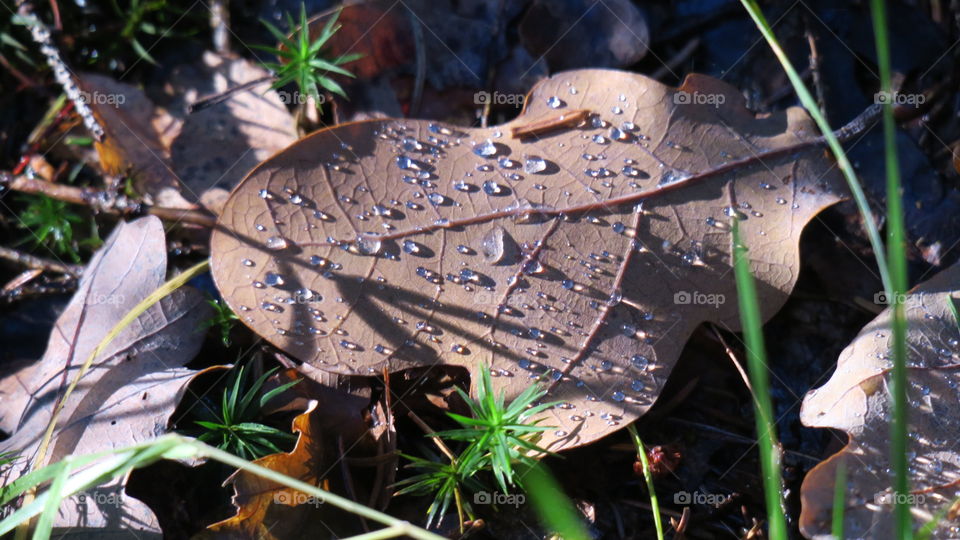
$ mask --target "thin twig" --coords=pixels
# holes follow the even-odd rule
[[[727,355],[733,365],[740,375],[746,387],[755,400],[754,390],[747,374],[738,360],[735,353],[728,345],[716,325],[711,323],[710,327],[716,337],[724,348]]]
[[[809,69],[811,73],[813,86],[816,93],[817,103],[822,113],[826,115],[825,100],[820,70],[820,58],[814,36],[810,29],[808,17],[804,16],[805,33],[809,48]]]
[[[165,221],[187,223],[212,228],[217,219],[206,211],[152,206],[134,201],[126,196],[106,191],[55,183],[28,177],[27,175],[13,176],[8,173],[0,172],[0,185],[22,193],[39,194],[74,204],[89,206],[93,211],[125,216],[147,214],[154,215]]]
[[[670,58],[667,63],[658,68],[650,77],[657,80],[661,80],[669,75],[673,74],[676,69],[692,55],[700,44],[700,38],[693,38],[684,45],[684,47]]]
[[[448,448],[440,437],[431,437],[431,438],[446,457],[452,462],[456,462],[456,457],[449,448]],[[408,415],[427,435],[431,435],[435,433],[422,419],[411,410],[408,409]]]
[[[47,271],[51,271],[69,275],[79,277],[83,270],[83,267],[79,265],[66,264],[61,262],[36,256],[18,251],[7,247],[0,246],[0,259],[6,260],[31,269],[37,269]]]
[[[80,116],[91,135],[99,142],[103,141],[105,133],[103,128],[96,119],[87,103],[87,99],[82,92],[74,78],[73,74],[62,58],[60,53],[53,41],[49,29],[33,14],[29,3],[25,2],[19,7],[19,15],[27,21],[32,38],[38,45],[53,73],[55,79],[73,103],[77,112]]]
[[[273,81],[277,78],[273,75],[267,75],[227,89],[223,92],[202,98],[186,107],[188,114],[192,114],[230,99],[236,93],[250,89],[264,83]]]

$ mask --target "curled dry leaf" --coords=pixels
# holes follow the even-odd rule
[[[628,424],[652,406],[688,337],[699,324],[709,320],[736,330],[739,322],[730,256],[729,220],[739,216],[766,318],[779,309],[797,279],[799,233],[812,216],[839,199],[840,182],[823,150],[811,142],[815,128],[798,107],[759,118],[746,109],[736,89],[705,76],[689,76],[679,90],[638,75],[609,70],[582,70],[559,74],[532,89],[521,117],[500,127],[472,129],[414,120],[379,120],[344,125],[310,135],[259,166],[231,194],[212,239],[212,274],[225,299],[245,323],[281,349],[322,369],[358,375],[440,363],[491,370],[496,387],[512,399],[542,375],[557,406],[544,414],[545,441],[556,449],[586,444]]]
[[[122,331],[95,361],[66,404],[43,464],[55,463],[70,455],[100,452],[144,442],[165,432],[169,417],[194,371],[182,367],[195,355],[203,341],[203,333],[195,330],[210,311],[198,291],[184,287],[158,302]],[[130,223],[121,223],[91,260],[70,303],[58,319],[42,359],[0,379],[0,400],[3,404],[0,428],[13,435],[0,443],[0,453],[9,451],[26,459],[19,466],[6,469],[5,484],[17,478],[35,458],[55,404],[95,347],[125,314],[165,281],[167,267],[165,237],[161,222],[156,217],[146,217]],[[65,536],[91,534],[100,538],[110,534],[160,535],[155,515],[141,502],[124,494],[121,479],[64,500],[54,524]]]
[[[809,538],[830,538],[833,494],[837,467],[844,463],[847,471],[846,499],[844,507],[845,535],[850,538],[882,538],[893,530],[893,501],[889,435],[891,414],[890,378],[892,374],[891,310],[887,309],[865,327],[851,344],[841,353],[835,373],[825,385],[808,393],[801,408],[801,421],[809,427],[828,427],[843,430],[851,436],[847,446],[811,470],[804,479],[801,495],[803,505],[800,521],[801,531]],[[905,299],[908,329],[907,362],[908,368],[910,493],[905,497],[912,506],[911,515],[922,525],[952,505],[960,494],[960,457],[956,445],[960,432],[960,361],[960,327],[950,307],[960,286],[960,266],[953,266],[917,287]],[[942,521],[931,538],[950,539],[960,536],[960,528],[954,514]]]
[[[363,411],[370,399],[307,379],[291,389],[294,394],[317,396],[309,404],[308,409],[293,420],[293,431],[300,434],[292,452],[274,454],[258,459],[255,463],[325,489],[354,495],[360,503],[376,506],[384,484],[380,470],[369,483],[367,474],[343,474],[352,461],[393,462],[385,459],[375,459],[394,450],[383,446],[393,440],[393,425],[368,425],[363,418]],[[235,538],[281,539],[302,537],[304,531],[322,531],[334,536],[346,536],[358,522],[355,518],[310,495],[291,489],[245,471],[238,471],[226,481],[234,485],[235,493],[233,500],[238,512],[234,516],[209,526],[198,538],[210,539]],[[282,372],[279,381],[284,382],[300,377],[294,369]],[[344,487],[344,477],[352,479],[349,490]],[[377,404],[374,409],[382,414],[382,408]]]

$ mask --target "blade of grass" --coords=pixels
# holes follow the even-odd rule
[[[925,524],[920,528],[915,537],[916,540],[930,540],[933,536],[933,534],[952,510],[955,511],[955,509],[960,502],[960,496],[952,500],[945,505]]]
[[[908,410],[906,356],[907,325],[904,302],[907,285],[907,272],[905,246],[905,233],[899,168],[896,144],[896,128],[893,113],[892,99],[884,99],[882,113],[885,154],[887,213],[888,260],[891,282],[887,297],[893,310],[892,327],[893,358],[894,362],[891,385],[893,416],[890,428],[891,434],[890,456],[894,472],[894,505],[895,537],[902,540],[908,540],[914,537],[909,503],[908,450]],[[881,94],[892,98],[890,57],[885,4],[882,0],[871,0],[871,12],[876,44]]]
[[[841,461],[836,471],[834,495],[832,511],[832,525],[831,529],[833,537],[839,540],[844,539],[844,523],[846,499],[846,489],[847,485],[846,478],[846,465],[845,461]]]
[[[892,293],[893,285],[885,256],[886,251],[872,212],[852,165],[826,119],[818,108],[816,101],[805,86],[800,76],[792,65],[776,38],[764,15],[754,0],[740,0],[780,62],[801,102],[821,131],[836,159],[838,166],[843,174],[859,211],[863,219],[867,234],[876,258],[881,280],[888,295]]]
[[[650,497],[652,509],[658,540],[664,540],[663,528],[658,499],[655,491],[649,462],[644,445],[634,425],[630,424],[628,428],[637,450],[638,457],[641,463],[644,476]]]
[[[577,517],[579,513],[557,482],[542,464],[538,463],[527,469],[523,478],[523,483],[538,515],[545,525],[565,540],[588,540],[590,536],[583,524]]]
[[[57,497],[52,497],[54,490],[50,489],[39,495],[31,502],[22,506],[0,522],[0,536],[29,521],[47,507],[50,497],[59,502],[63,498],[127,474],[132,469],[149,465],[161,459],[179,459],[191,457],[209,458],[256,475],[276,483],[305,493],[348,512],[362,516],[387,526],[391,537],[408,537],[420,540],[445,540],[442,536],[427,531],[411,524],[294,478],[242,459],[231,454],[179,435],[168,434],[149,442],[110,451],[102,461],[71,475],[63,481]],[[58,463],[47,467],[58,467],[57,472],[67,469]],[[43,475],[48,478],[52,475]]]
[[[750,270],[746,247],[741,243],[738,220],[734,219],[732,228],[734,267],[738,298],[740,318],[745,340],[748,369],[751,383],[756,393],[754,401],[757,434],[769,526],[768,536],[773,540],[784,540],[788,538],[783,506],[780,458],[774,420],[762,327],[762,323],[754,279]]]

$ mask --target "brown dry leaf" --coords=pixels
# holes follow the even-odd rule
[[[840,199],[841,182],[822,149],[810,142],[816,129],[799,107],[759,118],[746,109],[736,88],[704,76],[689,76],[679,91],[639,75],[609,70],[581,70],[559,74],[532,89],[522,116],[503,126],[472,129],[414,120],[380,120],[343,125],[313,134],[257,167],[230,196],[212,239],[212,274],[225,299],[247,325],[288,353],[327,371],[368,375],[439,363],[491,370],[496,387],[512,398],[545,374],[551,399],[562,403],[545,414],[546,442],[560,448],[584,445],[628,424],[652,406],[691,332],[705,320],[738,329],[735,283],[730,268],[730,219],[739,214],[766,318],[779,310],[799,275],[798,242],[803,226],[819,211]],[[532,136],[513,138],[514,130],[527,131],[536,126]]]
[[[291,452],[268,455],[253,462],[325,489],[343,493],[343,468],[350,459],[343,456],[341,451],[346,451],[350,457],[371,453],[382,454],[382,443],[392,435],[390,430],[383,431],[383,426],[372,426],[369,430],[361,415],[369,400],[308,380],[304,380],[294,388],[298,394],[313,395],[319,398],[310,402],[307,410],[293,420],[293,431],[300,433],[297,444]],[[236,488],[233,501],[238,510],[235,516],[211,525],[196,538],[220,539],[225,538],[256,538],[265,540],[302,537],[304,531],[322,531],[322,535],[346,535],[359,521],[313,497],[244,471],[238,471],[227,480]],[[296,371],[291,369],[283,373],[280,382],[297,378]],[[358,496],[367,491],[357,480],[351,487]],[[376,498],[362,497],[359,501],[366,505]],[[350,477],[359,480],[355,471]],[[336,437],[343,438],[338,444]]]
[[[843,430],[851,436],[847,446],[811,470],[804,479],[801,494],[803,505],[800,521],[801,531],[809,538],[827,538],[830,534],[836,467],[845,462],[847,471],[846,503],[844,510],[846,536],[850,538],[885,538],[893,529],[893,502],[889,436],[891,413],[890,377],[892,370],[891,310],[887,309],[867,325],[840,356],[835,372],[827,384],[806,394],[801,411],[801,421],[809,427],[828,427]],[[911,512],[919,527],[949,507],[960,494],[960,456],[955,445],[960,437],[960,391],[960,363],[958,359],[960,328],[949,306],[950,301],[956,302],[960,285],[960,266],[952,266],[910,292],[905,301],[908,330],[907,363],[908,367],[910,495]],[[931,538],[952,539],[960,536],[960,525],[955,518],[945,518]]]
[[[200,110],[186,116],[178,135],[173,142],[171,151],[174,167],[185,186],[184,195],[188,200],[201,202],[210,210],[218,212],[229,192],[254,166],[296,140],[297,134],[295,122],[284,103],[292,97],[289,93],[279,94],[267,82],[234,94],[227,101]],[[184,102],[193,102],[198,98],[221,93],[229,89],[269,75],[267,71],[247,59],[222,57],[212,52],[205,52],[201,64],[182,67],[174,77],[174,84],[181,90]]]
[[[156,109],[150,99],[138,88],[102,75],[88,73],[82,75],[79,81],[85,100],[90,106],[105,132],[104,140],[95,144],[102,167],[108,174],[130,176],[134,181],[134,188],[154,204],[167,207],[188,208],[193,207],[180,194],[180,184],[170,164],[170,151],[165,145],[158,129],[177,121],[164,111]]]
[[[183,287],[159,302],[124,329],[95,361],[66,404],[44,463],[54,463],[69,455],[100,452],[144,442],[166,432],[167,421],[194,371],[182,367],[197,353],[205,335],[195,329],[211,313],[198,291]],[[0,379],[0,400],[3,404],[0,428],[13,435],[0,443],[0,452],[9,451],[26,458],[23,463],[32,463],[52,413],[53,405],[105,334],[134,306],[164,282],[167,268],[165,237],[162,223],[154,216],[119,225],[88,264],[75,295],[58,320],[42,359]],[[123,493],[124,479],[120,479],[64,500],[54,524],[60,534],[71,536],[160,535],[155,516],[143,503]],[[19,467],[7,469],[6,484],[26,471]]]

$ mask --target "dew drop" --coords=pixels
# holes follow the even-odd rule
[[[267,249],[278,251],[287,248],[289,244],[285,238],[277,236],[272,236],[266,239],[265,245]]]
[[[278,313],[285,311],[281,306],[268,302],[264,302],[261,304],[261,308],[266,311]]]
[[[559,109],[567,104],[557,96],[552,96],[547,99],[546,103],[547,103],[548,107],[555,109]]]
[[[524,155],[524,165],[523,169],[526,174],[535,174],[544,171],[546,168],[546,163],[544,159],[535,155]]]
[[[482,188],[484,192],[488,195],[495,196],[501,196],[509,194],[510,190],[509,188],[498,183],[492,180],[487,180],[482,184]]]
[[[382,242],[376,235],[370,234],[362,234],[357,237],[355,245],[359,253],[363,255],[376,255],[382,250]]]
[[[264,283],[269,286],[276,287],[282,286],[285,282],[282,276],[276,273],[272,272],[267,272],[264,278]]]
[[[519,247],[516,242],[504,228],[500,227],[495,227],[485,234],[481,242],[481,250],[485,260],[489,263],[494,265],[503,264],[511,264],[518,258],[520,251]]]
[[[636,369],[646,370],[649,365],[649,359],[646,357],[640,354],[631,356],[631,363]]]
[[[476,145],[473,149],[474,154],[483,157],[492,157],[496,155],[497,149],[494,143],[489,139],[484,142]]]
[[[435,206],[447,205],[450,204],[450,199],[446,197],[440,193],[436,192],[432,192],[427,197],[430,202]]]

